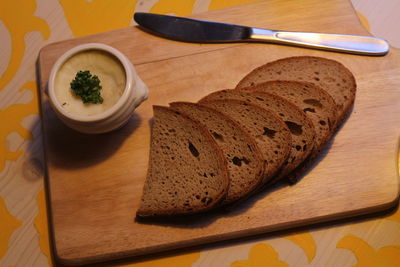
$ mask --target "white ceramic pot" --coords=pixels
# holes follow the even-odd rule
[[[80,132],[92,134],[109,132],[118,128],[128,121],[134,111],[148,96],[148,88],[137,74],[134,67],[128,58],[115,48],[101,43],[89,43],[74,47],[63,54],[56,62],[51,71],[48,86],[48,93],[51,106],[59,118],[68,126]],[[76,54],[92,50],[99,50],[104,53],[108,53],[116,58],[122,65],[124,69],[126,77],[126,84],[121,96],[114,105],[100,113],[92,115],[83,115],[70,112],[64,108],[57,96],[55,90],[56,75],[65,62]]]

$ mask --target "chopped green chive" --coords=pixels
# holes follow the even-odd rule
[[[81,98],[84,103],[92,103],[94,104],[103,103],[103,99],[100,93],[101,88],[99,77],[91,74],[87,69],[86,71],[79,71],[76,75],[74,79],[70,84],[71,88],[75,95]]]

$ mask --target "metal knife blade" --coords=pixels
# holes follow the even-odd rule
[[[389,44],[384,39],[368,36],[338,34],[316,33],[299,32],[277,31],[266,29],[250,27],[239,25],[199,20],[173,16],[136,12],[133,19],[144,29],[149,31],[154,34],[167,38],[180,41],[203,43],[242,42],[262,42],[283,44],[340,52],[364,55],[381,56],[386,54],[389,50]]]
[[[138,12],[134,14],[134,20],[141,26],[160,36],[180,41],[195,42],[236,42],[245,40],[249,38],[251,30],[249,27],[229,24],[184,18],[180,17]]]

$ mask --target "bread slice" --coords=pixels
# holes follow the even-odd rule
[[[218,110],[230,117],[242,126],[255,140],[263,155],[266,165],[264,169],[264,173],[263,184],[267,183],[280,169],[288,158],[292,141],[291,140],[291,136],[288,128],[282,120],[271,112],[255,105],[244,101],[228,99],[230,100],[220,100],[200,101],[201,104]]]
[[[226,195],[229,184],[229,180],[226,162],[224,155],[210,134],[203,126],[178,112],[166,107],[154,106],[154,123],[152,132],[148,172],[144,187],[140,206],[136,214],[140,217],[161,216],[196,213],[208,210],[216,206]]]
[[[337,111],[335,102],[329,94],[322,89],[315,85],[310,83],[291,81],[270,81],[251,87],[242,89],[242,90],[273,93],[282,97],[291,102],[303,110],[313,123],[316,134],[316,153],[318,153],[327,142],[331,136],[333,132],[337,117]]]
[[[170,103],[171,108],[184,114],[204,125],[213,137],[223,152],[227,161],[230,181],[228,192],[221,205],[229,204],[236,201],[248,195],[256,189],[262,181],[263,176],[264,164],[263,157],[254,140],[250,135],[243,130],[241,126],[222,113],[214,109],[194,103],[182,102]]]
[[[283,168],[280,173],[280,177],[283,177],[289,173],[299,165],[302,161],[306,159],[313,149],[314,145],[314,140],[316,136],[313,123],[302,110],[295,105],[283,98],[275,94],[257,91],[251,91],[251,92],[240,90],[228,89],[214,92],[204,97],[201,101],[213,100],[218,99],[222,100],[229,99],[235,99],[248,102],[269,110],[282,119],[288,127],[290,131],[292,140],[292,145],[289,156]]]
[[[356,89],[356,83],[353,74],[341,63],[327,58],[306,56],[301,56],[297,57],[291,57],[282,59],[268,63],[255,69],[244,77],[239,83],[236,89],[253,86],[267,81],[276,80],[292,80],[310,82],[326,90],[333,98],[337,105],[338,115],[338,123],[342,121],[353,105],[355,99]]]

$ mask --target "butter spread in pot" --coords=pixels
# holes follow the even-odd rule
[[[74,114],[86,116],[89,116],[101,113],[112,107],[120,98],[126,86],[126,76],[124,67],[116,57],[106,51],[96,50],[86,50],[74,55],[65,61],[56,74],[54,85],[55,93],[57,99],[62,107],[67,111]],[[75,95],[70,86],[71,82],[79,71],[85,71],[89,70],[92,75],[98,76],[102,88],[100,92],[103,99],[103,103],[96,104],[84,103],[81,98]]]

